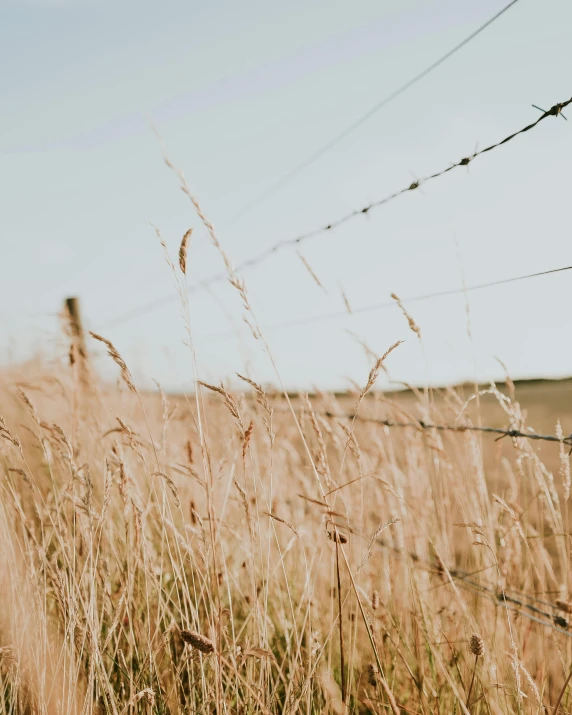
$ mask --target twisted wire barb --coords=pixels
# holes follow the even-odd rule
[[[572,433],[567,437],[560,438],[555,435],[543,435],[532,432],[526,432],[516,429],[506,429],[487,426],[459,425],[440,424],[428,423],[421,419],[413,421],[397,421],[363,416],[358,413],[353,414],[349,413],[336,414],[330,411],[324,411],[323,416],[330,418],[355,420],[372,423],[391,428],[416,428],[422,430],[431,430],[459,432],[477,432],[501,435],[499,438],[508,437],[561,443],[566,445],[572,447]]]
[[[548,117],[561,115],[563,109],[572,103],[572,98],[556,104],[546,111],[535,121],[518,130],[501,140],[469,155],[439,171],[421,178],[398,190],[359,209],[353,211],[328,224],[290,239],[285,239],[277,242],[255,256],[240,263],[236,267],[236,271],[243,271],[253,267],[264,261],[274,254],[288,247],[296,246],[310,239],[332,231],[354,219],[386,204],[405,194],[416,190],[420,187],[458,168],[467,166],[476,158],[506,144],[516,137],[529,131],[537,126]],[[139,306],[109,322],[103,328],[112,328],[178,298],[171,295],[159,298]],[[188,288],[190,294],[206,289],[212,285],[228,279],[228,273],[224,272],[212,276]]]

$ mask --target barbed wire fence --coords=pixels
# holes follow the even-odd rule
[[[501,17],[519,1],[512,0],[477,28],[461,41],[423,69],[380,100],[331,139],[316,150],[309,156],[274,182],[239,211],[231,220],[231,224],[244,216],[266,199],[276,193],[278,189],[300,174],[352,134],[375,115],[433,72],[471,42]]]
[[[387,549],[400,558],[408,558],[415,568],[431,572],[445,579],[442,585],[446,585],[447,577],[463,588],[472,592],[478,597],[485,598],[502,607],[518,614],[545,627],[572,638],[569,620],[561,614],[567,612],[565,609],[569,604],[564,603],[554,604],[534,597],[517,590],[495,587],[485,583],[481,583],[472,579],[473,574],[458,568],[447,569],[439,562],[421,558],[416,552],[404,550],[390,544],[384,539],[379,539],[375,542],[379,548]],[[551,611],[535,606],[530,601],[547,606]]]
[[[446,586],[449,579],[463,588],[471,591],[478,597],[486,598],[497,605],[568,637],[572,637],[571,623],[565,614],[572,614],[572,603],[560,600],[553,602],[538,598],[536,594],[532,594],[499,584],[495,585],[481,579],[477,582],[473,577],[491,568],[496,568],[495,563],[474,572],[469,572],[458,567],[447,568],[437,555],[433,560],[423,558],[414,551],[395,546],[386,539],[380,537],[375,540],[376,546],[390,551],[398,557],[409,559],[413,566],[439,576],[442,582],[432,588]],[[338,420],[343,419],[371,423],[388,428],[412,428],[424,431],[434,430],[461,433],[473,432],[498,435],[498,440],[504,437],[519,438],[563,444],[572,447],[572,434],[568,436],[545,435],[513,428],[508,429],[485,426],[476,426],[468,424],[440,424],[427,422],[423,420],[398,421],[364,416],[357,413],[339,413],[325,410],[314,412],[319,416]],[[351,528],[349,533],[365,538],[358,532]],[[569,539],[572,534],[561,534]],[[345,525],[339,524],[342,530]]]
[[[284,249],[296,247],[309,240],[331,232],[361,216],[365,216],[376,209],[386,205],[404,195],[415,191],[421,187],[459,168],[468,166],[477,158],[507,144],[519,136],[532,130],[549,117],[557,117],[562,114],[562,110],[572,103],[572,97],[554,105],[540,115],[538,119],[494,143],[467,155],[458,161],[438,171],[420,178],[387,195],[360,208],[350,212],[331,222],[315,229],[298,235],[289,239],[280,240],[249,259],[238,263],[235,269],[238,273],[254,268]],[[139,316],[178,299],[174,294],[158,298],[140,305],[120,315],[101,327],[105,329],[114,328]],[[205,289],[215,284],[228,280],[228,273],[224,271],[188,287],[188,293],[192,294]]]
[[[532,130],[548,117],[560,115],[565,107],[572,103],[572,98],[556,104],[541,114],[537,120],[512,133],[501,140],[473,153],[466,156],[458,161],[439,171],[422,177],[394,192],[370,203],[361,208],[348,213],[336,220],[311,231],[300,234],[295,237],[277,242],[254,257],[243,262],[236,267],[237,272],[259,264],[275,253],[286,248],[299,245],[308,240],[332,231],[360,216],[364,216],[373,210],[385,205],[406,194],[416,190],[430,182],[435,180],[461,167],[466,167],[478,157],[496,149],[508,143],[520,135]],[[222,273],[208,280],[220,280],[227,276]],[[195,289],[201,288],[206,283],[199,283]]]
[[[473,578],[487,569],[496,568],[496,563],[474,572],[469,572],[456,566],[449,568],[436,556],[431,560],[420,556],[417,552],[396,546],[386,539],[381,537],[374,541],[378,547],[390,551],[399,558],[408,559],[414,567],[423,570],[440,577],[441,583],[431,588],[443,587],[452,581],[461,587],[470,591],[480,598],[485,598],[497,605],[568,637],[572,637],[571,622],[565,615],[572,614],[572,603],[559,600],[552,602],[499,583],[495,585],[488,581]],[[399,421],[369,417],[354,413],[339,413],[324,411],[315,414],[332,419],[356,420],[390,428],[412,428],[424,431],[437,430],[457,433],[476,432],[499,435],[499,439],[506,437],[555,442],[572,447],[572,434],[567,437],[560,437],[553,435],[543,435],[518,429],[506,429],[486,426],[435,424],[421,420]],[[350,529],[351,533],[361,536],[357,531]],[[570,539],[572,534],[562,534]]]
[[[520,135],[533,129],[550,116],[558,117],[566,106],[572,103],[571,98],[554,105],[536,120],[501,140],[469,155],[439,171],[421,178],[392,193],[315,230],[301,234],[293,238],[279,241],[255,256],[239,264],[236,270],[243,271],[255,267],[276,253],[289,247],[297,246],[306,241],[334,230],[358,217],[366,214],[460,167],[466,167],[478,157],[502,146]],[[472,579],[471,574],[457,567],[445,571],[456,583],[482,597],[537,623],[572,638],[568,620],[561,615],[564,604],[555,604],[515,590],[499,589]],[[397,428],[459,433],[469,432],[496,435],[497,439],[508,438],[558,443],[572,448],[572,436],[545,435],[517,428],[433,423],[422,420],[399,421],[369,417],[358,414],[325,411],[322,416],[329,418],[355,420],[376,424],[390,429]],[[440,291],[415,297],[409,300],[424,300],[439,296],[486,288],[542,275],[571,270],[572,265],[559,268],[450,291]],[[422,558],[414,552],[404,551],[378,538],[377,543],[379,547],[389,549],[401,557],[408,557],[417,567],[443,573],[443,565],[434,563]],[[114,327],[176,298],[169,296],[142,305],[118,317],[105,327]],[[227,279],[227,274],[220,273],[188,288],[190,294]],[[393,303],[386,303],[364,307],[360,312],[371,310]],[[333,317],[330,313],[328,316],[315,316],[308,320],[316,320]],[[533,603],[543,605],[547,608],[540,608]]]
[[[473,432],[498,435],[498,440],[506,437],[527,439],[533,441],[543,441],[563,444],[572,448],[572,435],[560,437],[553,435],[544,435],[533,432],[512,428],[507,429],[488,426],[477,426],[465,424],[444,424],[427,422],[421,419],[408,421],[398,421],[387,419],[382,419],[365,416],[358,413],[343,413],[339,414],[329,411],[325,411],[320,415],[333,419],[340,419],[357,420],[391,428],[412,428],[422,431],[444,431],[460,433]]]

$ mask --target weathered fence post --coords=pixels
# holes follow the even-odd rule
[[[65,302],[65,308],[68,316],[71,342],[70,347],[69,359],[72,366],[77,362],[79,369],[80,378],[85,381],[88,375],[87,354],[84,331],[81,316],[79,300],[77,297],[68,297]]]

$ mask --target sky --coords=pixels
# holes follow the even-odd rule
[[[57,315],[66,296],[79,296],[86,326],[112,340],[142,385],[157,379],[168,390],[188,389],[193,377],[193,362],[174,278],[156,234],[158,228],[175,260],[183,233],[194,228],[188,258],[188,285],[222,272],[222,259],[173,172],[164,164],[156,129],[175,165],[181,169],[229,257],[236,265],[276,242],[322,226],[508,135],[540,116],[532,104],[547,108],[571,97],[570,58],[572,4],[565,0],[522,0],[445,64],[372,117],[345,140],[263,201],[256,198],[397,87],[452,47],[502,7],[500,0],[351,0],[291,0],[287,3],[250,0],[136,2],[129,0],[0,0],[0,197],[0,362],[6,364],[41,354],[49,361],[65,353]],[[225,282],[189,295],[191,333],[201,379],[213,382],[245,371],[256,380],[296,388],[342,388],[365,380],[370,364],[361,343],[380,355],[396,340],[405,340],[389,359],[387,383],[441,384],[502,377],[501,360],[514,378],[572,374],[568,310],[572,297],[572,271],[479,291],[408,304],[407,297],[572,265],[569,218],[572,123],[550,117],[530,133],[334,231],[304,242],[298,249],[322,284],[318,286],[295,250],[287,249],[243,274],[254,315],[266,337],[270,353],[249,334],[238,292]],[[277,329],[272,325],[344,310],[343,291],[353,309],[381,302],[398,293],[421,330],[420,342],[397,307]],[[90,343],[98,369],[106,376],[115,374],[97,344]],[[156,308],[119,323],[118,317],[165,296]]]

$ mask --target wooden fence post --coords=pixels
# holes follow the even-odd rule
[[[79,300],[77,297],[68,297],[65,302],[65,306],[68,317],[71,336],[70,355],[70,363],[72,367],[76,360],[79,364],[80,375],[83,379],[87,377],[87,352],[85,340],[85,336],[81,316]]]

